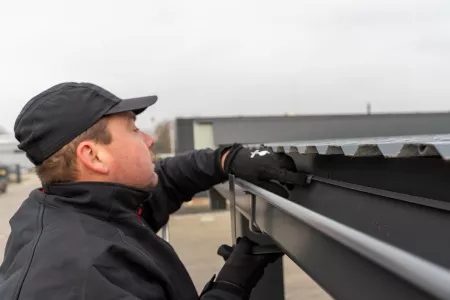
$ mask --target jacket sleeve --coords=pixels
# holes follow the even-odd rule
[[[244,300],[244,299],[231,293],[225,292],[227,291],[217,290],[211,290],[202,295],[199,299],[200,300]]]
[[[160,160],[156,163],[156,172],[159,178],[159,183],[152,193],[152,197],[145,202],[142,216],[154,231],[158,231],[168,220],[170,214],[178,210],[184,202],[192,200],[193,196],[198,193],[207,190],[213,186],[229,179],[221,167],[221,158],[223,154],[229,148],[219,148],[214,150],[209,149],[193,150],[171,157]]]
[[[122,272],[112,272],[111,268],[104,270],[99,266],[90,269],[84,282],[84,286],[80,289],[83,291],[83,299],[113,299],[136,300],[172,300],[173,298],[169,297],[160,283],[142,278],[131,273],[129,278],[125,279],[119,275]],[[244,298],[222,290],[214,289],[206,292],[197,299],[201,300],[245,300]],[[61,299],[68,299],[63,297]]]
[[[237,288],[234,286],[227,285],[227,289],[223,286],[214,288],[214,279],[217,277],[214,275],[201,291],[199,300],[248,300],[249,296],[247,293],[240,288]]]
[[[151,300],[169,300],[162,286],[154,282],[135,281],[131,278],[127,280],[122,280],[122,282],[117,281],[113,274],[107,274],[101,270],[91,270],[87,275],[86,279],[83,286],[79,289],[84,292],[76,299],[113,299],[136,300],[142,300],[146,299]],[[70,299],[62,297],[61,299]]]
[[[121,273],[119,272],[112,272],[109,270],[93,269],[95,270],[90,270],[82,288],[79,289],[83,291],[82,299],[113,299],[136,300],[176,300],[168,296],[168,295],[164,290],[162,285],[156,282],[142,280],[138,277],[132,277],[125,280],[123,278],[117,279],[114,273]],[[199,297],[198,300],[244,300],[243,298],[222,290],[210,290]],[[57,299],[68,299],[62,295]],[[130,291],[136,291],[133,293]]]

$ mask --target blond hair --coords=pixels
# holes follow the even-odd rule
[[[103,117],[88,129],[44,161],[44,162],[36,167],[36,172],[43,186],[53,183],[64,182],[71,182],[76,180],[78,175],[78,170],[76,166],[76,149],[80,143],[87,140],[91,140],[97,143],[109,144],[113,138],[108,130],[108,117]]]

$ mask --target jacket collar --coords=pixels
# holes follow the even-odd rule
[[[72,182],[68,183],[60,183],[43,186],[41,191],[47,195],[44,200],[47,204],[58,207],[70,207],[82,212],[102,218],[107,219],[123,219],[135,216],[140,206],[146,201],[150,200],[151,194],[149,190],[140,189],[116,183],[98,182]]]

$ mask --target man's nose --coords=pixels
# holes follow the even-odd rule
[[[147,146],[149,149],[154,145],[155,141],[155,140],[151,135],[144,133],[143,134],[144,141]]]

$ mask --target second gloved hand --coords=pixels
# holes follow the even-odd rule
[[[216,277],[215,286],[220,289],[222,288],[226,289],[233,286],[241,288],[245,295],[249,295],[263,275],[264,271],[268,264],[273,262],[280,258],[283,254],[275,254],[253,255],[252,252],[253,247],[258,245],[246,237],[238,238],[237,244],[233,247],[222,245],[218,250],[218,254],[223,257],[226,262]]]
[[[288,193],[283,186],[302,185],[306,183],[307,179],[306,175],[296,171],[295,165],[291,157],[283,153],[275,153],[268,148],[263,147],[257,150],[253,150],[246,148],[239,144],[234,144],[229,151],[224,163],[224,171],[228,174],[232,174],[237,177],[259,186],[283,197],[288,197]],[[272,181],[277,181],[279,184]]]

